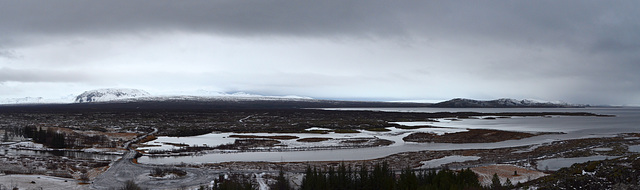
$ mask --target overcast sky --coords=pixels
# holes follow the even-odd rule
[[[365,100],[442,100],[460,97],[477,99],[518,98],[593,104],[640,105],[640,1],[634,1],[436,1],[432,2],[357,0],[290,1],[264,0],[179,1],[169,0],[72,0],[45,1],[37,0],[0,0],[0,98],[31,97],[55,98],[98,88],[137,88],[156,94],[194,93],[203,91],[222,92],[243,92],[267,95],[295,95],[326,99]]]

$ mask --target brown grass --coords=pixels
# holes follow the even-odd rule
[[[369,139],[348,139],[350,140],[345,140],[341,142],[343,143],[359,144],[370,142],[369,141],[371,140]]]
[[[108,136],[106,137],[115,138],[120,138],[133,139],[139,134],[135,133],[104,133],[102,134]]]
[[[302,138],[304,139],[299,139],[296,141],[301,142],[319,142],[326,141],[331,139],[333,138]]]
[[[386,132],[391,131],[391,130],[384,128],[369,128],[364,130],[375,132]]]
[[[463,132],[451,133],[447,133],[443,135],[439,135],[431,133],[414,133],[402,139],[409,142],[424,142],[447,143],[479,143],[498,142],[508,140],[513,140],[526,138],[536,136],[535,134],[527,133],[523,132],[503,131],[499,130],[479,129],[468,129],[468,131]]]

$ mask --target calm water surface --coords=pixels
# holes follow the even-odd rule
[[[539,170],[543,170],[556,171],[560,169],[565,167],[569,167],[574,164],[577,163],[581,163],[591,161],[598,161],[607,159],[611,159],[618,158],[617,156],[590,156],[588,157],[564,158],[560,158],[541,160],[537,162],[537,169]]]

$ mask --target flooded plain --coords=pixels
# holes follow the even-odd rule
[[[362,136],[387,139],[393,141],[392,145],[388,146],[364,148],[303,151],[213,153],[195,156],[165,157],[140,157],[137,162],[154,164],[196,163],[245,162],[261,161],[274,162],[337,161],[374,159],[398,153],[414,151],[433,150],[489,149],[540,144],[563,140],[584,138],[603,137],[609,137],[624,133],[640,132],[640,108],[463,108],[383,108],[379,109],[365,108],[361,109],[350,108],[348,109],[331,109],[335,110],[364,110],[398,112],[424,112],[428,113],[443,112],[473,112],[492,113],[515,112],[587,112],[608,115],[615,115],[615,117],[569,116],[535,117],[519,117],[484,119],[480,118],[460,119],[440,119],[436,122],[432,121],[403,122],[398,124],[409,126],[422,125],[428,125],[443,128],[398,129],[391,126],[387,132],[362,131],[352,134],[339,134],[335,133],[321,134],[298,134],[242,133],[246,135],[291,135],[303,138],[317,137],[340,138],[358,137]],[[441,143],[420,143],[404,142],[401,138],[417,130],[434,130],[438,129],[444,132],[463,131],[467,129],[490,129],[527,132],[561,132],[565,134],[553,134],[543,135],[517,140],[510,140],[492,143],[473,143],[463,144]],[[165,142],[200,145],[213,145],[233,142],[233,138],[228,137],[234,133],[212,133],[200,136],[175,138],[171,137],[161,137],[149,145],[160,145],[152,148],[165,149],[175,148]],[[293,143],[295,139],[287,144],[295,147],[302,145]]]

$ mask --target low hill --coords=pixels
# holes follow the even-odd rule
[[[577,105],[565,103],[560,103],[544,102],[529,100],[504,99],[490,100],[486,101],[467,99],[459,98],[433,104],[429,107],[454,108],[516,108],[521,107],[542,108],[568,108],[583,107],[587,107],[587,105]]]

